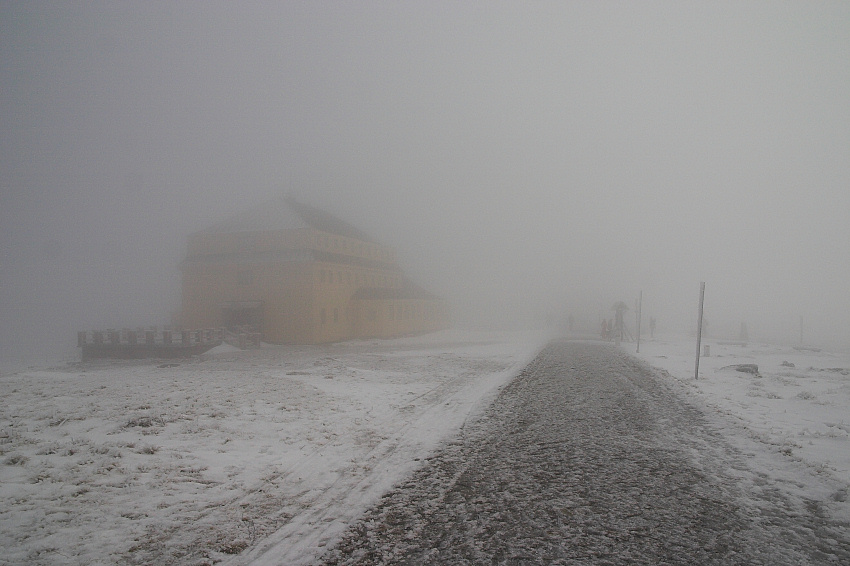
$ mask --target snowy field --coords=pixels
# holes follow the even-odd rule
[[[95,362],[21,371],[0,376],[0,564],[308,564],[337,540],[344,528],[481,408],[536,355],[549,339],[546,333],[480,333],[448,331],[421,337],[386,341],[358,341],[326,346],[271,346],[243,352],[224,346],[192,361]],[[678,391],[715,416],[732,442],[738,439],[753,453],[752,462],[782,487],[828,503],[832,515],[850,521],[847,497],[850,473],[850,356],[755,344],[744,347],[709,342],[712,356],[701,359],[700,380],[693,380],[694,339],[666,337],[642,343],[640,357],[658,369]],[[758,363],[757,376],[727,366]],[[634,352],[635,344],[622,344],[624,351]]]
[[[739,345],[704,339],[702,344],[709,346],[709,356],[700,358],[699,379],[694,380],[696,339],[666,336],[641,343],[638,357],[659,369],[681,393],[721,419],[728,439],[747,445],[749,453],[754,445],[761,450],[752,454],[751,465],[759,468],[780,487],[806,499],[822,502],[836,519],[850,522],[850,367],[850,354],[772,345],[755,342]],[[755,364],[759,373],[739,372],[736,365]],[[635,353],[635,343],[620,345],[626,352]]]
[[[346,526],[461,425],[475,407],[493,397],[498,388],[528,364],[548,339],[543,333],[506,334],[447,331],[421,337],[386,341],[361,341],[325,346],[272,346],[245,352],[222,346],[196,360],[180,362],[100,362],[24,371],[0,377],[0,557],[3,564],[194,564],[263,562],[264,555],[286,564],[306,563],[336,538]]]

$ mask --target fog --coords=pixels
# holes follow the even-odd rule
[[[186,235],[226,216],[288,193],[338,215],[396,249],[403,267],[418,283],[450,300],[457,325],[527,326],[572,314],[578,325],[594,330],[618,299],[632,306],[642,290],[644,320],[653,315],[661,330],[689,331],[695,326],[700,281],[705,281],[708,335],[735,337],[742,321],[753,339],[798,343],[802,316],[806,343],[850,349],[850,5],[842,2],[735,2],[708,3],[468,3],[314,2],[258,3],[1,3],[0,14],[0,356],[12,361],[74,349],[76,330],[169,323],[180,302],[180,269]]]

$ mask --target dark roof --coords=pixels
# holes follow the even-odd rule
[[[357,228],[341,219],[329,213],[314,207],[301,203],[290,197],[285,197],[284,202],[300,216],[302,220],[315,229],[339,235],[367,241],[372,241],[366,234]]]
[[[373,241],[364,232],[334,215],[314,207],[301,203],[290,197],[284,197],[263,204],[243,212],[235,214],[209,227],[204,231],[211,232],[245,232],[289,229],[310,228],[342,236],[354,238],[366,241]]]

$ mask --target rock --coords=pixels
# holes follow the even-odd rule
[[[735,365],[726,366],[720,369],[732,369],[739,372],[748,373],[754,375],[759,375],[759,372],[757,364],[733,364]]]

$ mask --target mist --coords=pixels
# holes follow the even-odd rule
[[[705,281],[709,335],[734,337],[744,321],[753,340],[798,343],[802,316],[806,344],[850,350],[850,5],[841,2],[703,3],[420,3],[17,3],[0,5],[0,354],[6,363],[74,350],[76,330],[169,323],[180,304],[180,267],[187,235],[235,213],[288,193],[339,216],[396,250],[410,278],[450,301],[456,325],[527,327],[572,314],[580,327],[593,332],[616,300],[631,305],[642,291],[644,320],[655,317],[660,331],[694,330],[700,281]]]

